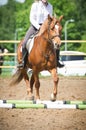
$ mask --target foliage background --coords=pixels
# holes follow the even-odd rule
[[[14,40],[15,38],[15,33],[17,29],[18,33],[17,39],[19,40],[23,39],[24,36],[26,32],[30,25],[29,16],[31,5],[33,2],[33,0],[26,0],[23,4],[15,2],[14,0],[9,0],[8,4],[3,6],[0,6],[0,40]],[[64,18],[62,22],[63,29],[62,34],[62,40],[64,40],[64,28],[66,21],[70,19],[74,19],[75,21],[73,23],[69,23],[67,26],[68,38],[68,40],[86,40],[86,0],[52,0],[54,1],[50,0],[49,1],[53,6],[54,11],[53,15],[56,15],[58,18],[60,15],[64,15]],[[69,44],[68,45],[68,50],[74,50],[79,51],[86,52],[86,43],[77,43],[73,44],[71,43]],[[14,52],[14,44],[4,44],[4,45],[9,51],[10,52]],[[64,44],[62,44],[61,49],[62,50],[64,50]],[[19,31],[20,28],[22,28],[22,31]]]

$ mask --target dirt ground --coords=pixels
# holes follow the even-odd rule
[[[55,109],[4,109],[0,108],[0,130],[86,130],[86,110],[72,109],[59,109],[61,110]],[[60,79],[58,89],[58,94],[57,99],[60,100],[86,100],[86,77],[60,77]],[[10,78],[0,78],[0,99],[27,99],[27,95],[24,81],[23,81],[18,85],[14,87],[10,87],[9,84]],[[41,99],[44,100],[48,100],[50,99],[50,95],[52,92],[53,86],[53,82],[50,76],[47,78],[41,78],[40,80],[41,84],[40,91]],[[35,88],[34,91],[35,93]]]

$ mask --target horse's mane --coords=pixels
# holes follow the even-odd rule
[[[47,18],[42,25],[37,35],[38,36],[42,35],[48,28],[48,22],[49,22],[48,18]]]
[[[48,17],[44,22],[41,27],[37,35],[38,36],[42,35],[47,29],[48,31],[49,25],[49,23],[51,28],[53,28],[55,25],[57,21],[59,22],[59,20],[58,20],[54,17],[51,17],[49,14]]]

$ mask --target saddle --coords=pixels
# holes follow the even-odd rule
[[[30,40],[29,38],[26,44],[26,48],[28,52],[29,55],[32,49],[34,44],[34,40],[35,36],[32,37],[30,37]]]

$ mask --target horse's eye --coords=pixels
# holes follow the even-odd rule
[[[57,29],[58,31],[59,26],[57,25],[55,25],[55,29]]]
[[[53,30],[55,28],[53,27],[50,29]]]

